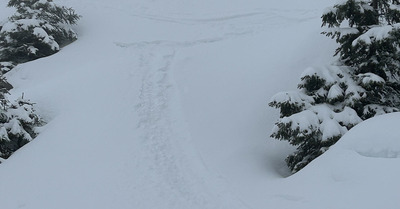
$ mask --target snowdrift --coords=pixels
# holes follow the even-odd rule
[[[400,187],[400,182],[395,179],[400,170],[398,166],[400,162],[400,132],[398,125],[400,122],[400,113],[394,113],[376,117],[363,122],[352,129],[347,133],[329,150],[323,155],[315,160],[308,166],[297,174],[287,179],[292,183],[301,182],[301,187],[306,195],[312,197],[313,205],[308,208],[318,208],[317,204],[326,205],[324,208],[360,208],[364,209],[375,208],[397,208],[400,204],[398,188]]]

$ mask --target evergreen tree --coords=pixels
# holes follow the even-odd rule
[[[328,66],[319,68],[309,68],[302,74],[299,86],[299,90],[290,92],[282,92],[275,95],[269,104],[271,106],[280,109],[281,115],[273,130],[271,137],[281,140],[285,140],[297,147],[297,151],[286,159],[287,165],[293,172],[297,172],[317,157],[323,153],[341,137],[346,132],[361,121],[355,110],[351,108],[357,100],[363,97],[365,90],[354,82],[351,76],[348,72],[349,68],[342,66]]]
[[[0,33],[0,62],[8,62],[21,63],[47,56],[56,53],[63,46],[74,41],[77,37],[75,32],[70,27],[70,25],[75,24],[80,17],[72,9],[61,6],[57,6],[52,0],[10,0],[8,4],[9,7],[15,7],[17,11],[2,27]]]
[[[400,4],[398,0],[349,0],[341,4],[336,5],[328,9],[322,17],[323,26],[328,26],[328,30],[323,33],[333,38],[341,45],[336,51],[336,55],[340,55],[340,60],[346,65],[352,67],[352,71],[354,78],[366,91],[366,95],[357,105],[355,109],[362,119],[367,119],[378,114],[386,113],[393,108],[400,106],[400,18]],[[380,82],[364,82],[371,77],[379,78]]]
[[[337,65],[320,68],[310,68],[303,73],[298,91],[279,93],[273,97],[270,106],[280,109],[281,115],[273,130],[271,137],[281,140],[285,140],[297,147],[297,151],[286,159],[289,168],[294,172],[298,171],[324,152],[339,139],[346,132],[361,121],[380,114],[399,111],[400,103],[400,5],[398,0],[347,0],[328,9],[322,16],[322,25],[328,27],[324,34],[336,40],[340,45],[335,54],[339,59]]]
[[[20,98],[11,104],[6,98],[2,97],[0,100],[1,101],[0,120],[0,158],[7,159],[13,153],[20,148],[29,142],[37,136],[37,132],[35,128],[42,125],[42,121],[40,117],[36,114],[33,108],[33,103],[26,99]]]

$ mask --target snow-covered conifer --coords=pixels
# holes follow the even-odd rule
[[[286,159],[288,165],[293,172],[297,172],[328,149],[332,145],[346,132],[361,121],[380,114],[399,111],[400,105],[400,0],[346,0],[326,10],[322,17],[323,26],[328,26],[323,34],[336,40],[340,45],[335,54],[339,59],[337,65],[321,68],[310,68],[303,73],[298,91],[279,93],[273,97],[270,106],[280,109],[281,117],[276,124],[271,136],[276,139],[289,141],[292,145],[297,146],[297,151]]]
[[[336,52],[340,57],[340,61],[351,68],[354,78],[366,91],[366,96],[361,100],[359,106],[355,109],[362,119],[366,119],[374,116],[377,114],[388,113],[400,106],[400,9],[400,4],[398,0],[348,0],[326,10],[322,17],[323,26],[329,26],[324,34],[335,39],[340,45]]]
[[[42,121],[40,117],[36,114],[33,108],[33,104],[28,100],[20,98],[11,104],[7,99],[3,98],[2,97],[0,107],[1,105],[0,116],[0,158],[6,159],[14,152],[29,142],[37,136],[37,132],[35,128],[41,125]]]
[[[365,96],[365,90],[354,82],[351,76],[348,72],[349,68],[342,66],[329,66],[318,68],[309,68],[302,74],[299,86],[299,90],[290,92],[282,92],[275,95],[270,102],[270,106],[280,109],[281,113],[281,117],[276,124],[273,130],[272,137],[281,140],[286,140],[291,144],[297,147],[297,151],[286,159],[289,168],[294,172],[300,170],[310,162],[323,153],[341,137],[345,133],[354,126],[362,121],[352,107],[357,104],[359,100]]]
[[[51,0],[10,0],[8,4],[9,7],[15,7],[17,11],[13,16],[9,18],[9,21],[3,24],[0,33],[0,61],[3,62],[7,61],[8,62],[20,63],[51,55],[57,52],[63,46],[77,39],[76,33],[72,30],[70,26],[76,23],[79,17],[74,11],[73,9],[62,6],[58,6]]]

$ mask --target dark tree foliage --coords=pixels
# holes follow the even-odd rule
[[[286,159],[287,164],[293,172],[297,172],[328,149],[332,145],[345,133],[354,126],[363,120],[382,114],[399,111],[400,104],[400,0],[347,0],[328,9],[322,16],[322,26],[327,29],[322,33],[335,40],[339,45],[335,53],[338,58],[338,65],[318,69],[312,68],[303,73],[298,91],[292,92],[285,92],[275,95],[269,105],[279,109],[282,115],[276,124],[271,137],[281,140],[284,140],[297,147],[297,151]]]
[[[313,160],[322,154],[342,136],[346,132],[361,121],[355,110],[352,108],[358,100],[362,98],[365,91],[354,83],[347,71],[349,67],[337,66],[330,66],[319,68],[310,68],[302,75],[298,91],[288,92],[281,92],[274,96],[269,104],[271,106],[280,109],[281,113],[281,117],[276,124],[271,137],[280,140],[288,141],[292,145],[297,147],[297,151],[291,155],[287,157],[286,161],[288,166],[293,172],[297,172]]]
[[[9,18],[9,21],[2,26],[0,33],[0,62],[8,62],[21,63],[29,61],[54,54],[62,47],[72,42],[77,38],[76,33],[69,27],[79,21],[79,16],[75,13],[73,9],[62,6],[58,6],[51,0],[9,0],[8,7],[15,7],[17,11],[13,16]]]
[[[335,52],[340,56],[341,61],[346,65],[352,67],[353,73],[356,77],[361,78],[366,74],[372,74],[382,78],[384,82],[368,84],[363,86],[366,90],[367,96],[360,101],[360,105],[356,110],[362,119],[367,119],[383,111],[384,107],[399,107],[400,101],[400,90],[399,86],[400,82],[400,55],[399,51],[400,47],[400,4],[398,0],[375,0],[363,1],[349,0],[343,4],[335,5],[322,16],[322,25],[330,28],[323,33],[334,39],[341,45]],[[371,104],[383,106],[377,111],[370,108]]]
[[[21,98],[12,103],[11,103],[6,99],[2,97],[0,107],[1,105],[0,116],[0,158],[6,159],[10,157],[14,152],[29,142],[37,136],[37,132],[35,128],[43,124],[43,122],[39,116],[35,112],[33,108],[34,104],[27,100]]]

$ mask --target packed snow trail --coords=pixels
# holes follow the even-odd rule
[[[162,197],[166,208],[244,208],[240,202],[231,201],[234,197],[229,195],[229,191],[224,191],[224,185],[213,179],[204,166],[203,162],[199,161],[199,157],[190,140],[190,135],[185,128],[185,124],[182,120],[180,109],[179,98],[177,94],[176,85],[173,80],[171,65],[175,56],[175,51],[174,47],[150,46],[134,47],[124,50],[131,51],[138,57],[138,63],[133,67],[141,76],[141,86],[139,92],[138,102],[135,105],[135,109],[138,115],[138,121],[137,126],[140,137],[140,143],[142,155],[140,159],[144,160],[145,172],[148,176],[143,181],[149,178],[154,180],[142,186],[145,187],[154,183],[154,187],[142,199],[148,199],[147,204],[152,202],[151,199],[156,199]],[[157,205],[140,205],[140,208],[146,208],[157,207]],[[142,202],[139,198],[136,202]]]
[[[300,74],[307,66],[330,63],[335,44],[319,34],[320,14],[331,1],[309,1],[294,2],[290,0],[275,1],[255,0],[208,0],[198,1],[176,0],[165,1],[157,0],[59,0],[54,2],[73,7],[83,17],[76,29],[80,35],[78,40],[53,56],[20,65],[6,76],[15,87],[11,95],[18,96],[23,92],[37,105],[38,111],[49,122],[41,131],[39,137],[16,153],[0,167],[0,200],[3,208],[53,209],[166,208],[180,209],[195,208],[203,209],[212,208],[297,208],[301,209],[322,208],[345,208],[352,203],[350,192],[339,194],[340,200],[331,199],[344,188],[355,194],[359,190],[372,202],[374,193],[358,182],[354,188],[345,174],[349,172],[351,177],[358,178],[360,174],[356,171],[338,166],[321,170],[316,165],[293,177],[283,178],[287,173],[283,159],[293,149],[285,144],[267,140],[278,113],[266,107],[268,99],[279,91],[295,88]],[[395,191],[381,199],[396,206]],[[336,157],[331,154],[324,160],[331,161]],[[366,180],[370,181],[375,175],[371,174]],[[347,161],[343,156],[339,162]]]

